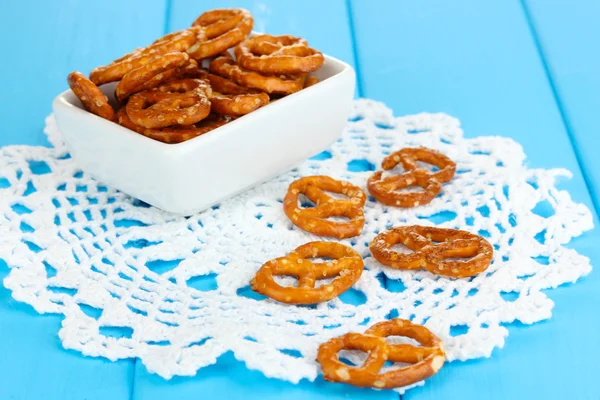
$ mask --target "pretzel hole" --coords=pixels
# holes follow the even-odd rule
[[[313,208],[317,205],[314,203],[303,194],[300,194],[298,198],[299,207],[304,209],[307,208]]]
[[[403,254],[408,254],[413,253],[413,250],[412,250],[403,244],[401,243],[397,243],[399,244],[394,244],[391,248],[392,251],[397,252]]]
[[[441,169],[437,166],[436,165],[421,161],[417,161],[417,165],[422,169],[432,172],[436,172],[440,170]]]
[[[273,278],[275,282],[279,285],[283,287],[298,287],[298,281],[297,277],[289,275],[274,275]]]

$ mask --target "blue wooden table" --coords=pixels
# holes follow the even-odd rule
[[[357,69],[358,95],[383,101],[399,115],[424,111],[445,112],[460,118],[467,135],[505,135],[523,144],[531,167],[566,167],[574,173],[573,179],[560,185],[576,199],[595,211],[600,203],[600,158],[596,154],[600,138],[594,119],[600,109],[600,54],[598,50],[600,2],[547,0],[375,1],[176,0],[144,1],[0,0],[2,50],[0,104],[0,145],[17,144],[45,145],[42,128],[53,97],[66,88],[65,76],[74,69],[86,72],[166,33],[189,25],[203,10],[220,7],[246,7],[255,15],[255,30],[299,35],[324,52],[349,62]],[[176,378],[168,382],[147,372],[144,366],[134,360],[114,362],[86,357],[63,349],[57,336],[61,320],[58,316],[38,316],[30,307],[13,301],[9,292],[0,285],[0,399],[82,400],[243,398],[254,399],[350,398],[397,399],[398,394],[357,389],[323,382],[292,384],[265,378],[259,372],[249,371],[229,354],[222,357],[216,365],[202,370],[194,378]],[[548,292],[556,303],[551,320],[533,326],[509,325],[510,335],[504,349],[494,351],[490,359],[451,363],[425,385],[404,395],[403,399],[600,399],[596,368],[600,353],[600,274],[594,272],[580,282]],[[592,265],[600,265],[600,230],[591,231],[569,245],[592,259]],[[9,272],[6,264],[0,259],[0,280]]]

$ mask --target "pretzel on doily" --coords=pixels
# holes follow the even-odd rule
[[[325,343],[321,344],[318,351],[317,360],[321,365],[325,380],[350,384],[355,386],[382,389],[389,389],[403,387],[426,379],[436,374],[441,368],[445,361],[444,346],[440,339],[425,327],[414,324],[407,320],[395,319],[375,324],[363,334],[351,333],[332,339]],[[368,354],[366,361],[360,366],[351,366],[340,361],[338,353],[342,350],[359,350]],[[417,346],[410,344],[390,344],[384,339],[389,336],[404,336],[415,340],[422,346]],[[411,365],[386,372],[379,372],[387,361],[406,363]]]
[[[322,53],[308,46],[306,40],[289,35],[274,36],[272,35],[265,34],[246,39],[235,48],[235,55],[238,63],[242,68],[267,74],[294,74],[311,72],[320,68],[323,64],[324,58]]]
[[[72,91],[79,99],[86,110],[101,117],[112,121],[115,120],[115,111],[109,103],[107,98],[94,83],[81,73],[76,70],[68,75],[68,83]]]
[[[319,236],[329,236],[341,239],[356,236],[360,234],[365,222],[363,209],[366,199],[366,195],[360,188],[345,181],[339,181],[327,176],[310,176],[301,178],[291,183],[283,202],[284,211],[293,224],[304,230]],[[316,207],[301,208],[298,202],[301,193],[314,203]],[[345,199],[336,199],[329,195],[326,191],[349,197]],[[349,221],[337,221],[327,220],[332,217],[344,217]]]
[[[151,61],[139,68],[131,71],[124,75],[122,79],[117,85],[115,89],[115,94],[118,100],[122,102],[131,95],[157,86],[164,82],[177,76],[182,73],[183,69],[181,68],[187,65],[192,61],[197,64],[194,60],[190,60],[188,54],[181,52],[169,53],[161,57]]]
[[[453,161],[443,154],[431,149],[422,147],[418,148],[405,148],[389,155],[382,161],[382,169],[389,170],[401,163],[406,172],[383,178],[383,171],[377,171],[368,179],[367,187],[371,195],[378,201],[387,205],[407,208],[427,204],[437,196],[441,190],[442,184],[451,180],[455,173],[456,165]],[[440,171],[431,172],[419,166],[418,162],[424,162],[436,166]],[[416,192],[403,192],[398,190],[408,188],[412,186],[420,186],[423,190]]]
[[[370,244],[370,251],[374,258],[383,264],[396,269],[412,270],[425,269],[435,274],[456,278],[471,277],[487,269],[491,263],[493,256],[493,246],[486,240],[480,236],[461,230],[413,225],[392,228],[377,235]],[[401,253],[391,249],[395,244],[402,244],[412,251],[411,253]]]
[[[117,114],[117,120],[119,124],[127,128],[145,136],[164,143],[173,144],[180,143],[207,133],[230,122],[233,118],[228,116],[209,114],[207,117],[195,124],[186,126],[178,125],[161,128],[145,128],[136,124],[131,121],[126,112],[125,108],[121,108]]]
[[[137,125],[147,128],[162,128],[174,125],[191,125],[204,119],[210,113],[210,103],[208,99],[212,92],[209,86],[203,80],[186,79],[171,81],[158,87],[135,94],[129,100],[126,106],[127,115]]]
[[[338,296],[349,289],[361,276],[364,266],[362,257],[353,249],[340,243],[328,242],[310,242],[299,247],[285,256],[267,262],[260,268],[251,282],[251,286],[254,291],[281,302],[291,304],[313,304],[328,301]],[[274,276],[295,276],[298,280],[298,286],[283,287],[275,281]],[[330,283],[316,287],[316,280],[334,278]],[[309,258],[320,258],[320,257],[333,259],[331,261],[319,262],[312,262]]]
[[[195,44],[187,50],[191,57],[198,60],[214,56],[236,45],[245,39],[249,35],[252,30],[253,24],[253,18],[249,11],[239,8],[237,9],[221,9],[209,11],[204,13],[197,18],[192,25],[192,31],[196,30],[206,38],[198,38]]]
[[[169,53],[186,51],[196,40],[196,36],[194,32],[187,30],[183,30],[168,34],[157,40],[149,46],[145,48],[136,50],[116,60],[105,66],[98,67],[92,70],[90,74],[90,80],[98,85],[120,80],[129,72],[139,68],[148,63]]]
[[[289,94],[300,91],[303,87],[306,78],[306,74],[289,75],[281,75],[277,76],[269,75],[263,75],[257,72],[246,70],[237,65],[235,61],[229,53],[224,52],[211,61],[209,69],[214,73],[232,80],[236,83],[243,86],[260,90],[270,94]]]

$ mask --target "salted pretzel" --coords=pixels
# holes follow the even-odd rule
[[[441,153],[424,147],[418,148],[406,148],[388,155],[382,162],[382,169],[389,170],[401,163],[406,172],[383,178],[383,171],[377,171],[368,180],[367,187],[371,195],[378,201],[387,205],[407,208],[426,204],[432,201],[440,192],[442,184],[452,179],[455,173],[456,165],[453,161]],[[431,172],[418,166],[419,161],[434,165],[439,168],[439,171]],[[405,189],[411,186],[419,186],[424,190],[416,192],[402,192],[397,190]]]
[[[355,333],[348,333],[320,345],[318,351],[317,360],[321,365],[325,380],[345,383],[360,387],[367,387],[381,389],[389,389],[403,387],[426,379],[436,374],[441,368],[445,362],[444,346],[440,339],[425,327],[414,324],[407,320],[399,319],[394,319],[375,324],[363,334]],[[350,366],[340,361],[338,354],[342,350],[359,350],[369,355],[362,366]],[[415,340],[422,346],[417,346],[410,344],[390,344],[384,339],[389,336],[404,336]],[[411,365],[386,372],[380,372],[386,361],[406,363]]]
[[[242,68],[267,74],[292,74],[312,72],[320,68],[324,62],[324,58],[322,53],[308,46],[306,40],[289,35],[274,36],[272,35],[264,34],[257,36],[248,38],[238,45],[235,49],[235,55],[238,63]]]
[[[179,52],[174,53],[169,53],[148,63],[137,69],[131,71],[124,75],[122,79],[117,85],[115,91],[115,95],[119,101],[123,101],[132,94],[153,88],[181,73],[180,68],[189,63],[189,57],[187,53]]]
[[[90,80],[98,85],[120,80],[129,72],[169,53],[186,51],[196,40],[196,34],[188,30],[184,30],[168,34],[157,40],[147,47],[142,49],[138,49],[116,60],[105,66],[98,67],[92,70],[90,74]]]
[[[203,80],[188,79],[171,81],[156,88],[144,91],[131,96],[126,106],[127,114],[134,124],[149,128],[162,128],[173,125],[191,125],[204,119],[210,113],[210,101],[211,89]]]
[[[311,76],[307,78],[304,85],[304,88],[307,88],[316,84],[320,82],[319,79],[313,76]]]
[[[392,228],[377,235],[370,244],[370,250],[373,257],[381,263],[390,267],[398,269],[410,270],[425,269],[435,274],[447,276],[453,278],[461,278],[474,276],[488,268],[493,258],[493,246],[483,237],[461,230],[412,225]],[[412,253],[401,253],[391,249],[395,244],[402,244],[412,251]]]
[[[253,18],[249,11],[239,8],[237,9],[221,9],[209,11],[204,13],[197,18],[192,25],[192,28],[202,28],[202,34],[205,35],[205,39],[199,39],[187,50],[191,57],[198,60],[214,56],[236,45],[245,39],[249,35],[252,30],[253,24]]]
[[[339,243],[329,242],[309,242],[297,248],[285,256],[267,262],[260,268],[251,282],[251,286],[254,291],[281,302],[291,304],[313,304],[328,301],[338,296],[350,288],[361,276],[364,266],[362,257],[351,248]],[[285,287],[280,285],[275,281],[274,276],[295,276],[298,280],[298,287]],[[335,278],[330,283],[315,287],[317,279]],[[334,260],[319,263],[313,262],[308,258],[328,257]]]
[[[72,91],[80,100],[86,110],[94,114],[111,121],[115,119],[115,111],[109,103],[107,98],[94,83],[77,70],[68,75],[68,83]]]
[[[204,134],[219,127],[224,125],[234,119],[227,116],[212,114],[195,124],[187,126],[178,126],[178,125],[162,128],[145,128],[132,122],[128,116],[124,107],[117,112],[118,124],[152,139],[171,144],[180,143]]]
[[[243,86],[260,90],[270,94],[290,94],[298,91],[302,89],[306,78],[306,74],[291,75],[269,76],[244,69],[237,65],[235,61],[229,53],[224,52],[211,61],[209,69],[214,73],[232,80],[236,83]]]
[[[339,181],[327,176],[310,176],[301,178],[291,183],[283,202],[284,211],[293,224],[304,230],[320,236],[329,236],[341,239],[356,236],[360,234],[365,222],[363,210],[367,195],[358,187],[344,181]],[[297,202],[301,193],[315,204],[315,207],[307,208],[301,208]],[[349,197],[346,199],[335,199],[324,191],[340,194]],[[335,216],[348,218],[348,221],[340,222],[326,219]]]
[[[199,77],[209,82],[213,90],[212,96],[210,98],[212,112],[225,115],[231,115],[238,116],[247,114],[269,103],[270,99],[268,94],[255,89],[251,89],[241,86],[230,80],[208,72],[200,70],[198,74]]]

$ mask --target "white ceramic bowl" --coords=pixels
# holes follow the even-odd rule
[[[85,111],[77,98],[70,89],[57,96],[52,105],[58,125],[73,158],[81,169],[100,181],[147,203],[167,211],[183,215],[194,214],[286,171],[296,164],[326,149],[341,135],[351,108],[354,93],[355,73],[351,66],[332,57],[325,56],[325,64],[314,75],[321,80],[318,84],[285,97],[206,134],[179,144],[167,144],[153,140]],[[101,86],[102,91],[114,102],[114,84]]]

